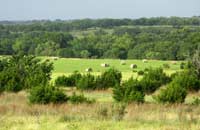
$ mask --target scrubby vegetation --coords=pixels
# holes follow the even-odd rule
[[[30,103],[44,104],[53,103],[63,103],[67,101],[68,99],[68,98],[62,91],[57,88],[53,87],[55,86],[51,86],[45,85],[47,86],[38,86],[31,89],[30,92],[29,99]]]
[[[38,59],[33,56],[28,56],[16,55],[3,60],[1,60],[0,64],[1,68],[0,75],[0,90],[4,90],[8,91],[17,92],[23,89],[28,89],[36,86],[49,84],[48,83],[50,79],[51,73],[53,67],[52,63],[48,62],[49,61],[42,62]]]
[[[170,80],[170,78],[164,73],[162,68],[154,69],[150,68],[148,71],[148,73],[145,73],[141,81],[140,81],[142,85],[143,91],[148,94],[150,94],[154,92],[160,87],[163,85],[167,84]]]
[[[115,87],[114,86],[121,83],[121,80],[122,76],[121,72],[113,68],[112,68],[110,69],[109,69],[101,74],[101,75],[96,78],[96,84],[95,82],[96,89],[106,89],[111,87]]]
[[[155,98],[158,102],[165,103],[183,103],[185,100],[187,93],[186,89],[182,87],[179,83],[176,82],[176,80],[172,81],[166,88],[167,89],[162,89],[159,95],[156,97]]]
[[[72,87],[76,86],[78,82],[81,78],[82,76],[79,72],[75,71],[74,73],[68,76],[63,76],[65,75],[57,77],[57,79],[55,81],[55,85],[57,86],[61,86]]]
[[[74,92],[72,96],[70,96],[69,101],[73,104],[87,103],[90,104],[95,102],[95,100],[93,99],[86,98],[83,94],[79,95],[78,95],[75,93]]]
[[[123,84],[122,82],[122,85],[119,84],[114,87],[113,92],[113,97],[116,101],[121,102],[129,103],[133,102],[140,103],[144,102],[144,97],[145,95],[143,91],[141,83],[139,81],[132,78],[130,79],[129,80],[124,82]]]

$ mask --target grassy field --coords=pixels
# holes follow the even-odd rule
[[[78,71],[82,73],[86,73],[85,70],[87,68],[92,68],[93,70],[92,74],[97,75],[103,72],[109,68],[113,67],[117,69],[122,72],[123,81],[124,80],[130,78],[131,76],[136,77],[137,75],[137,73],[132,71],[134,70],[130,68],[131,63],[132,64],[136,64],[137,65],[136,71],[141,70],[145,70],[143,69],[151,67],[155,68],[159,67],[163,67],[163,64],[169,63],[170,67],[169,69],[165,69],[166,74],[170,74],[180,70],[180,65],[181,61],[175,63],[174,65],[173,61],[168,61],[152,60],[148,60],[148,62],[147,63],[143,63],[142,60],[125,60],[126,64],[127,65],[121,65],[121,60],[117,59],[80,59],[76,58],[72,59],[68,58],[60,58],[57,60],[51,60],[54,64],[54,69],[52,77],[55,79],[55,77],[62,75],[67,75],[73,73],[74,71]],[[106,63],[110,65],[110,67],[104,68],[106,67],[101,67],[102,62],[103,63]],[[43,59],[47,59],[47,57],[43,57]]]
[[[12,93],[5,93],[0,96],[0,130],[96,130],[161,130],[200,130],[200,106],[189,105],[185,104],[168,105],[156,104],[151,102],[139,105],[140,104],[132,104],[128,105],[124,111],[125,113],[122,115],[119,110],[115,108],[116,104],[112,100],[110,91],[103,91],[83,92],[88,96],[97,99],[97,102],[93,104],[81,104],[75,105],[68,103],[60,105],[30,105],[27,100],[27,93],[23,91],[16,94]],[[200,92],[195,95],[189,95],[188,99],[194,96],[200,95]],[[68,89],[65,93],[70,93]]]
[[[9,93],[5,92],[0,95],[0,130],[200,130],[200,105],[191,105],[195,97],[200,97],[200,92],[188,94],[185,103],[172,105],[157,104],[152,97],[152,95],[145,96],[145,104],[128,104],[123,111],[118,104],[116,104],[112,97],[112,90],[110,89],[103,91],[79,91],[74,88],[62,88],[67,95],[71,95],[73,92],[82,93],[87,97],[97,101],[93,104],[71,104],[69,103],[53,105],[55,104],[43,105],[31,105],[28,101],[28,94],[25,90],[18,93]],[[137,64],[138,68],[134,70],[143,70],[149,67],[162,67],[166,63],[170,64],[170,69],[165,69],[166,74],[170,74],[179,70],[181,61],[173,65],[172,61],[165,61],[149,60],[148,63],[143,63],[142,60],[126,60],[126,65],[121,65],[121,60],[101,59],[70,59],[60,58],[57,60],[52,60],[52,58],[46,57],[42,57],[43,60],[50,59],[54,64],[54,70],[52,74],[53,79],[60,75],[68,75],[76,70],[82,73],[86,73],[84,70],[90,66],[93,70],[92,74],[97,75],[109,68],[100,67],[101,63],[107,63],[111,66],[121,71],[123,75],[123,80],[125,80],[132,76],[138,76],[130,68],[130,64]]]

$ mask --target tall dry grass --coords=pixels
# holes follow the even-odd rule
[[[17,128],[32,129],[30,128],[36,129],[40,126],[45,126],[42,130],[48,128],[45,124],[52,125],[52,128],[58,129],[58,128],[62,129],[61,126],[65,128],[90,129],[95,129],[96,124],[99,129],[119,129],[117,128],[126,129],[130,128],[133,129],[145,129],[150,128],[165,130],[177,130],[181,129],[186,130],[200,130],[200,106],[188,105],[183,104],[167,105],[146,103],[144,104],[131,104],[126,106],[125,110],[121,110],[116,107],[112,107],[116,105],[116,104],[108,102],[97,102],[93,104],[78,104],[76,105],[67,103],[63,104],[53,105],[55,104],[43,105],[33,105],[29,104],[27,100],[27,96],[28,96],[26,92],[21,92],[16,94],[12,93],[5,93],[1,94],[0,99],[0,125],[5,130]],[[124,116],[120,120],[116,120],[115,116]],[[33,124],[28,126],[27,124]],[[77,124],[74,127],[73,124]]]

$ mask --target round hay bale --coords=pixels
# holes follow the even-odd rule
[[[135,64],[131,64],[130,67],[132,69],[137,68],[137,65]]]
[[[126,62],[125,61],[121,61],[120,65],[121,64],[122,65],[126,65]]]
[[[144,62],[142,63],[148,63],[148,60],[146,59],[141,60]]]
[[[92,68],[86,68],[85,71],[88,72],[92,72],[93,71]]]
[[[104,67],[109,67],[109,64],[105,63],[102,63],[101,66]]]

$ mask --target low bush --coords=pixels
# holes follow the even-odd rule
[[[88,73],[88,74],[82,76],[80,80],[79,80],[77,84],[77,88],[81,90],[91,90],[95,89],[95,77],[92,75]]]
[[[57,88],[53,87],[55,86],[51,86],[45,85],[47,86],[38,86],[31,89],[30,92],[29,99],[30,103],[42,104],[55,103],[55,104],[60,103],[66,102],[68,99],[68,98],[62,91]]]
[[[55,85],[58,86],[62,86],[71,87],[76,86],[76,85],[80,79],[82,75],[78,72],[76,70],[73,74],[68,76],[68,77],[63,75],[63,76],[58,77],[55,81]]]
[[[144,72],[148,72],[149,70],[149,68],[145,68],[144,71]]]
[[[168,69],[170,68],[170,65],[168,63],[164,63],[163,66],[163,68]]]
[[[132,71],[133,73],[137,73],[138,71],[133,69]]]
[[[170,78],[164,73],[162,68],[152,69],[151,67],[148,72],[149,73],[145,73],[143,77],[140,82],[141,82],[142,87],[144,92],[148,94],[150,94],[154,92],[160,87],[163,85],[168,84],[166,83],[170,82]]]
[[[193,72],[189,70],[184,70],[184,71],[174,74],[172,78],[173,80],[173,82],[175,82],[181,86],[182,87],[189,91],[194,91],[194,92],[199,90],[200,88],[200,80],[199,82],[198,77],[195,72]]]
[[[116,84],[120,84],[122,76],[121,72],[113,68],[110,69],[106,71],[96,78],[95,87],[97,89],[106,89],[110,87],[114,87]]]
[[[183,62],[181,62],[180,67],[180,69],[184,69],[186,66],[187,65]]]
[[[90,104],[95,102],[95,100],[93,99],[86,98],[83,94],[79,95],[78,95],[75,93],[73,93],[73,95],[69,97],[69,101],[73,104],[85,103],[89,103]]]
[[[167,87],[166,89],[162,89],[159,94],[160,95],[158,95],[154,97],[158,102],[163,103],[183,103],[185,100],[187,94],[186,89],[181,86],[180,85],[179,83],[175,82],[171,82]]]
[[[128,103],[135,102],[140,103],[144,102],[144,98],[145,94],[144,93],[141,85],[139,81],[132,78],[130,79],[122,84],[123,85],[119,85],[119,84],[114,87],[113,92],[113,97],[116,101],[120,102],[124,102]]]
[[[196,98],[198,97],[194,98],[194,102],[193,100],[192,105],[198,105],[196,106],[200,105],[200,98]]]
[[[55,83],[56,86],[68,86],[68,84],[72,84],[71,83],[68,77],[63,75],[64,76],[60,76],[56,78]]]
[[[138,75],[142,76],[140,75],[144,75],[144,71],[141,70],[137,72],[138,74]]]

